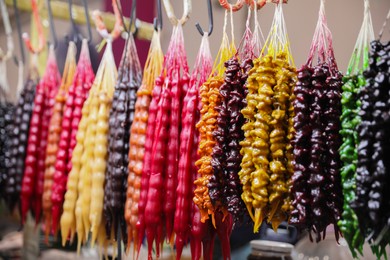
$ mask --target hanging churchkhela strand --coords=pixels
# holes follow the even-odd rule
[[[226,32],[226,18],[227,14],[225,12],[225,18],[224,33],[220,49],[221,55],[220,59],[217,59],[218,63],[217,72],[216,76],[220,76],[219,83],[216,87],[218,92],[218,104],[215,105],[215,127],[211,134],[215,141],[210,154],[210,166],[212,170],[212,174],[208,180],[207,185],[208,191],[208,195],[215,209],[212,213],[212,222],[218,233],[222,225],[231,222],[232,215],[227,210],[226,200],[224,198],[224,188],[228,179],[225,175],[226,162],[225,149],[226,151],[227,133],[226,133],[229,117],[227,107],[227,97],[229,93],[226,93],[226,87],[229,87],[229,83],[225,84],[225,81],[232,81],[231,77],[238,77],[234,75],[234,71],[230,72],[230,76],[226,70],[229,60],[237,52],[234,43],[233,15],[230,9],[231,35],[231,41],[229,42]],[[226,242],[226,238],[219,237],[224,245],[224,253],[231,250],[226,248],[226,246],[231,246]],[[223,218],[227,220],[225,223],[221,223],[222,216],[215,216],[217,215],[223,214]],[[230,233],[232,227],[230,225]]]
[[[30,124],[31,117],[33,112],[35,93],[36,88],[39,83],[38,62],[38,54],[43,50],[45,42],[42,25],[40,22],[36,0],[31,1],[32,6],[33,16],[37,26],[38,36],[38,44],[37,49],[33,47],[27,34],[24,35],[24,40],[27,48],[31,54],[31,61],[27,79],[21,91],[20,91],[13,118],[12,127],[11,144],[9,153],[10,160],[7,166],[8,170],[8,174],[6,184],[6,194],[9,210],[13,211],[19,202],[26,157]],[[33,183],[28,184],[31,186],[36,185]]]
[[[81,158],[84,148],[81,143],[75,145],[85,137],[86,124],[80,124],[82,116],[87,116],[83,109],[83,105],[88,96],[91,87],[95,77],[92,67],[89,51],[88,40],[84,39],[82,45],[79,59],[72,84],[69,88],[67,99],[65,105],[62,122],[61,139],[65,141],[67,146],[61,148],[64,155],[58,154],[61,158],[65,156],[66,160],[62,159],[66,166],[66,175],[68,175],[67,188],[64,198],[63,211],[60,222],[62,239],[62,243],[64,246],[69,235],[71,244],[75,238],[76,229],[75,208],[78,195],[78,186]],[[51,165],[52,169],[47,169],[45,181],[45,187],[47,187],[47,197],[51,196],[51,189],[52,181],[50,173],[54,167]],[[51,200],[44,200],[47,204],[48,209],[51,209]],[[49,159],[55,161],[55,154],[53,154],[54,157]],[[54,146],[58,146],[58,143],[52,142]],[[51,211],[47,213],[50,220]],[[53,165],[51,161],[46,163]],[[55,136],[53,136],[53,141]]]
[[[113,0],[113,5],[116,16],[115,29],[109,34],[98,11],[94,12],[95,23],[98,31],[103,37],[107,45],[95,78],[93,74],[88,53],[84,53],[83,60],[78,61],[80,66],[84,63],[85,72],[80,69],[79,73],[87,78],[83,85],[76,85],[74,90],[82,91],[75,104],[76,121],[78,129],[71,137],[75,145],[72,156],[69,176],[66,180],[65,185],[69,184],[67,193],[65,194],[64,211],[61,220],[61,228],[67,235],[62,234],[62,243],[65,244],[69,234],[72,243],[75,234],[77,234],[77,251],[80,252],[81,245],[87,242],[91,231],[91,246],[97,243],[107,256],[107,245],[117,246],[113,240],[107,238],[105,230],[106,221],[103,215],[104,182],[107,156],[109,121],[109,112],[114,91],[114,87],[117,76],[117,72],[112,51],[112,41],[117,38],[122,30],[122,25],[116,0]],[[79,107],[80,102],[84,103],[83,108]],[[86,39],[83,45],[88,48]]]
[[[137,100],[135,104],[135,108],[133,124],[131,125],[129,145],[130,143],[129,154],[129,158],[127,188],[125,210],[125,219],[127,223],[127,232],[128,236],[127,245],[127,251],[129,250],[131,242],[134,242],[134,252],[139,250],[142,243],[139,239],[137,225],[139,213],[138,207],[140,198],[141,188],[141,180],[143,165],[143,160],[145,152],[146,134],[148,124],[149,108],[151,104],[152,94],[155,80],[161,71],[163,62],[163,54],[160,42],[160,30],[155,30],[152,39],[148,55],[143,74],[142,84],[141,85],[137,92]]]
[[[146,227],[145,212],[147,201],[151,166],[153,149],[154,135],[156,124],[157,111],[159,106],[160,95],[165,75],[161,73],[162,69],[158,72],[154,72],[161,74],[155,80],[153,89],[151,95],[152,95],[149,107],[148,116],[147,126],[145,135],[144,154],[142,161],[141,185],[139,202],[138,203],[138,219],[136,225],[138,236],[136,244],[138,245],[137,252],[141,249],[142,241],[144,240]],[[167,51],[166,58],[169,55],[171,48],[168,48],[168,53]],[[153,235],[149,237],[153,242]],[[150,245],[150,253],[151,251],[152,245]]]
[[[197,178],[194,183],[196,187],[194,191],[194,196],[193,200],[199,209],[201,220],[204,223],[209,222],[210,216],[214,226],[215,226],[215,221],[214,217],[215,211],[220,209],[211,198],[209,191],[209,186],[210,180],[214,175],[213,168],[211,164],[213,147],[215,146],[216,140],[213,133],[216,128],[216,121],[218,116],[218,112],[215,107],[220,104],[221,98],[219,91],[220,86],[223,84],[224,62],[233,55],[234,50],[231,48],[228,37],[226,33],[227,17],[228,12],[226,9],[222,42],[211,73],[207,81],[203,83],[199,90],[200,101],[201,105],[200,114],[200,119],[196,126],[196,127],[199,132],[199,141],[198,154],[199,158],[195,163],[198,169],[198,173]]]
[[[17,102],[12,122],[13,128],[11,136],[10,157],[9,165],[6,167],[9,169],[6,184],[6,194],[8,205],[10,210],[13,211],[19,202],[19,195],[21,190],[22,180],[24,169],[24,160],[26,152],[26,148],[28,139],[28,133],[33,106],[35,91],[35,87],[37,86],[39,79],[37,67],[35,65],[31,65],[28,78],[21,92]]]
[[[109,118],[117,72],[112,50],[112,41],[118,37],[123,28],[118,9],[117,2],[114,0],[112,2],[115,13],[117,17],[114,31],[108,34],[99,12],[94,12],[94,16],[96,24],[97,30],[105,40],[107,44],[99,68],[87,99],[85,105],[87,117],[82,117],[80,124],[86,119],[85,139],[82,140],[84,149],[81,157],[81,161],[78,186],[78,197],[75,210],[76,220],[76,228],[78,235],[78,251],[81,245],[87,241],[91,230],[91,242],[93,246],[96,240],[100,247],[107,249],[108,242],[113,242],[113,237],[107,237],[104,231],[111,223],[108,222],[113,219],[107,219],[108,215],[106,213],[102,214],[106,207],[104,199],[105,190],[103,184],[107,177],[106,173],[108,144]],[[109,185],[106,181],[105,186]]]
[[[8,177],[8,170],[7,166],[11,158],[10,159],[11,136],[13,130],[12,127],[12,118],[15,111],[15,104],[10,99],[10,87],[7,78],[7,66],[6,62],[11,58],[14,50],[12,35],[12,30],[6,7],[4,1],[0,0],[0,9],[3,20],[4,29],[7,42],[7,50],[5,51],[0,47],[0,202],[3,198],[6,203],[6,184]],[[21,82],[22,84],[22,73],[19,73],[18,82],[18,89]],[[18,64],[19,68],[22,68],[22,64]]]
[[[357,253],[363,255],[364,238],[360,230],[359,225],[358,218],[351,207],[351,205],[355,198],[356,173],[358,153],[357,152],[357,146],[359,142],[357,132],[357,127],[360,122],[360,116],[358,115],[360,107],[359,94],[361,88],[365,86],[366,82],[362,72],[368,68],[369,62],[369,43],[374,40],[374,35],[369,4],[369,0],[364,0],[365,6],[363,23],[351,58],[349,64],[346,74],[343,79],[342,94],[341,105],[342,103],[341,128],[340,133],[343,141],[340,147],[340,158],[343,164],[341,170],[341,174],[343,189],[344,201],[342,217],[338,224],[345,240],[346,240],[353,256],[357,258]]]
[[[205,233],[205,239],[210,245],[204,247],[204,257],[209,258],[212,253],[215,235],[218,235],[221,241],[223,258],[230,259],[230,249],[229,238],[232,230],[233,222],[232,216],[227,209],[227,202],[224,198],[224,192],[234,196],[229,190],[231,186],[235,186],[234,179],[234,175],[229,181],[230,187],[223,181],[226,176],[223,166],[225,164],[224,155],[224,151],[226,147],[225,129],[229,114],[225,109],[228,102],[227,94],[224,97],[223,88],[225,80],[222,78],[226,68],[224,63],[233,56],[235,52],[232,13],[230,15],[232,30],[232,41],[230,45],[226,32],[227,16],[227,10],[225,13],[225,22],[220,50],[210,77],[200,88],[200,94],[202,106],[200,110],[201,115],[200,121],[196,126],[199,132],[199,158],[196,164],[199,170],[197,178],[194,183],[194,202],[200,210],[199,215],[205,229],[208,225],[209,231]],[[234,163],[238,161],[233,150],[233,157],[231,158],[231,170],[235,167]],[[231,207],[237,206],[237,202],[230,205]],[[231,83],[228,78],[226,88]],[[234,117],[241,116],[235,112]],[[238,101],[236,95],[233,99]],[[211,215],[211,221],[210,223],[209,214]],[[233,131],[235,134],[234,126],[233,122]],[[235,77],[234,73],[229,72]],[[236,121],[235,117],[232,121]]]
[[[282,221],[286,221],[290,211],[289,185],[292,172],[291,161],[292,153],[291,140],[293,131],[292,126],[292,103],[294,99],[293,91],[296,80],[295,70],[290,52],[289,42],[283,15],[282,4],[276,6],[273,24],[262,53],[268,52],[254,61],[254,67],[249,73],[247,84],[248,92],[246,99],[246,106],[242,111],[246,121],[243,127],[245,139],[241,143],[241,153],[243,157],[239,174],[243,187],[242,197],[247,207],[249,214],[254,222],[254,231],[257,232],[264,218],[276,229]]]
[[[298,82],[294,92],[296,96],[294,107],[295,112],[294,125],[296,133],[294,140],[294,158],[295,162],[293,179],[292,194],[294,209],[291,213],[290,223],[294,224],[301,228],[315,233],[317,243],[325,237],[326,228],[330,223],[334,225],[336,241],[341,233],[336,223],[341,219],[343,201],[341,185],[340,168],[341,164],[339,150],[341,143],[340,129],[342,76],[338,69],[335,61],[331,34],[326,23],[324,1],[321,1],[318,21],[308,61],[298,72]],[[312,61],[317,53],[318,65],[312,65]]]
[[[30,126],[30,121],[33,110],[35,93],[35,89],[39,82],[39,78],[37,62],[37,53],[32,53],[32,58],[26,82],[20,92],[12,120],[12,133],[10,137],[11,143],[9,150],[9,164],[7,165],[8,173],[5,192],[6,194],[6,200],[10,211],[13,211],[19,202],[21,188],[24,169],[24,165],[27,148],[28,134]]]
[[[388,131],[390,124],[390,120],[388,116],[390,109],[389,101],[390,97],[388,88],[390,56],[389,57],[390,42],[381,43],[380,40],[387,21],[390,17],[390,10],[386,21],[379,35],[379,39],[371,42],[371,48],[369,54],[369,65],[363,74],[366,80],[366,84],[361,90],[359,94],[359,100],[361,103],[359,114],[361,121],[357,129],[359,143],[357,149],[356,190],[355,198],[351,206],[355,212],[359,222],[360,231],[371,246],[372,251],[376,255],[378,259],[383,258],[387,259],[386,247],[390,244],[390,237],[388,232],[390,215],[388,210],[390,194],[388,187],[389,183],[388,173],[390,165],[386,156],[390,148]]]
[[[186,12],[180,22],[174,15],[169,1],[163,1],[170,18],[174,25],[171,39],[160,76],[156,78],[152,99],[150,104],[142,174],[140,199],[138,204],[139,218],[137,225],[139,239],[140,243],[145,233],[148,244],[148,257],[151,258],[153,243],[156,243],[156,256],[159,257],[161,245],[164,239],[173,241],[172,230],[176,233],[177,258],[180,258],[182,245],[187,238],[182,233],[181,216],[174,215],[178,212],[175,207],[180,199],[176,188],[179,188],[177,184],[177,177],[179,157],[179,142],[181,126],[181,114],[184,96],[188,89],[189,77],[187,61],[185,52],[182,26],[188,18],[192,6],[186,0],[184,4]]]
[[[6,185],[8,177],[8,170],[7,166],[10,160],[10,155],[9,150],[11,146],[11,141],[10,137],[12,133],[12,118],[15,111],[15,105],[9,101],[7,94],[8,93],[1,83],[0,85],[0,190],[1,190],[0,194],[0,198],[6,200]],[[0,75],[7,75],[2,73],[0,68]],[[1,63],[0,66],[4,66]]]
[[[174,71],[167,70],[168,74],[166,81],[171,90],[172,99],[170,111],[170,124],[167,157],[168,165],[166,173],[165,189],[167,192],[164,201],[164,211],[167,222],[167,226],[173,227],[173,230],[176,236],[175,241],[175,245],[177,249],[176,259],[180,259],[183,247],[188,240],[190,232],[189,226],[184,223],[190,223],[190,205],[192,200],[191,195],[192,193],[191,176],[184,176],[178,174],[179,169],[180,135],[183,124],[182,120],[183,100],[188,90],[190,81],[189,69],[186,55],[184,47],[184,38],[181,24],[177,26],[177,44],[180,51],[179,55],[174,55],[174,58],[179,66]],[[187,184],[180,185],[183,180]]]
[[[153,99],[156,98],[156,103],[152,101],[149,112],[148,130],[153,130],[149,124],[152,111],[155,110],[155,130],[153,134],[153,143],[149,152],[150,159],[152,163],[150,168],[148,169],[146,160],[147,156],[146,143],[145,147],[144,172],[150,177],[146,199],[144,213],[146,237],[148,242],[148,254],[150,257],[153,241],[156,241],[156,256],[159,256],[161,244],[164,238],[171,239],[168,234],[173,228],[176,234],[176,243],[179,259],[181,254],[181,249],[187,238],[188,233],[184,234],[183,227],[178,219],[185,221],[175,208],[178,206],[177,202],[185,199],[185,195],[175,190],[179,187],[177,183],[178,180],[179,144],[181,124],[181,111],[183,104],[183,98],[188,88],[189,80],[188,67],[184,47],[184,43],[182,25],[179,24],[174,27],[168,52],[165,56],[165,60],[163,68],[160,75],[156,80],[156,84],[153,91]],[[166,222],[166,234],[165,236],[163,228],[164,222]],[[169,68],[167,64],[177,64],[173,68]],[[144,184],[142,181],[141,186],[144,190]],[[164,189],[165,193],[161,193]],[[169,147],[169,150],[164,148]]]
[[[225,62],[234,55],[236,51],[233,43],[230,43],[226,32],[227,18],[228,12],[226,9],[222,42],[215,62],[210,75],[207,80],[202,85],[199,90],[200,102],[200,119],[196,126],[199,133],[198,159],[195,163],[197,170],[197,175],[194,184],[194,207],[199,211],[194,217],[200,218],[200,228],[206,229],[203,233],[203,255],[204,259],[212,259],[215,236],[218,235],[222,244],[223,259],[230,259],[230,250],[229,239],[232,228],[232,216],[228,212],[226,206],[222,203],[226,203],[220,191],[225,187],[219,182],[220,178],[219,173],[215,173],[215,168],[217,161],[215,161],[215,150],[218,144],[217,135],[218,126],[219,111],[216,109],[222,104],[222,97],[220,90],[224,82]],[[232,20],[232,13],[230,17]]]
[[[0,188],[1,190],[0,195],[0,199],[4,199],[6,202],[6,185],[8,177],[8,170],[7,166],[11,159],[9,150],[12,144],[11,142],[12,128],[12,119],[15,112],[15,105],[8,100],[8,93],[7,86],[5,86],[4,82],[0,82],[0,168]],[[3,73],[1,67],[0,70],[1,75],[7,75]],[[6,64],[0,64],[2,67]],[[0,61],[2,63],[4,61]]]
[[[1,190],[0,197],[6,200],[6,184],[8,177],[8,169],[6,167],[11,159],[9,156],[9,150],[11,145],[11,141],[10,137],[12,133],[12,117],[15,110],[14,106],[10,101],[5,101],[0,104],[0,111],[1,115],[0,120],[0,142],[1,146],[0,157],[0,168],[1,166],[0,175],[1,175],[0,188]],[[0,99],[3,98],[5,97],[0,97]]]
[[[52,112],[55,97],[57,93],[61,80],[55,56],[54,48],[52,45],[49,50],[49,56],[44,74],[36,88],[33,111],[32,112],[28,138],[24,172],[22,181],[21,194],[21,213],[22,223],[25,222],[27,213],[31,208],[37,224],[39,223],[41,214],[42,204],[43,182],[45,167],[46,150],[50,119]],[[75,54],[72,61],[75,62]]]
[[[137,97],[136,93],[142,82],[142,72],[135,44],[132,33],[128,33],[128,37],[125,44],[125,48],[118,74],[109,120],[109,137],[107,169],[106,174],[110,180],[111,190],[109,207],[112,217],[112,228],[108,227],[107,231],[113,230],[118,242],[122,239],[125,244],[128,244],[128,237],[124,211],[124,207],[126,200],[126,196],[128,176],[128,169],[129,159],[128,159],[130,139],[130,130],[133,122],[136,102]],[[118,232],[118,227],[120,227],[121,233],[121,238]],[[110,237],[111,233],[107,233],[107,236]]]
[[[189,88],[184,98],[183,109],[182,116],[183,114],[182,129],[180,139],[180,153],[178,177],[178,185],[183,184],[190,190],[190,196],[186,199],[187,203],[183,203],[183,210],[189,212],[189,216],[187,224],[190,228],[190,232],[189,237],[191,249],[191,255],[192,259],[200,259],[202,251],[206,253],[206,248],[205,244],[209,239],[207,230],[208,224],[202,223],[199,210],[195,205],[192,199],[194,195],[193,191],[195,187],[194,182],[197,176],[197,168],[195,164],[195,160],[198,156],[197,151],[199,143],[199,133],[196,128],[196,124],[200,118],[200,109],[201,105],[199,95],[199,90],[202,85],[210,74],[212,69],[212,58],[209,43],[209,37],[207,33],[204,33],[194,67],[190,80]],[[203,244],[203,251],[202,248],[202,242],[206,240]]]
[[[240,153],[241,147],[240,143],[244,138],[244,132],[242,129],[245,119],[241,111],[246,105],[246,101],[245,97],[248,92],[246,85],[249,72],[253,66],[253,59],[260,54],[259,27],[257,20],[257,13],[255,10],[255,35],[253,35],[250,29],[249,24],[251,16],[251,10],[249,7],[246,25],[246,29],[236,54],[225,63],[225,77],[224,84],[220,87],[220,92],[222,99],[222,103],[216,108],[220,111],[216,122],[221,122],[225,121],[225,127],[219,129],[216,133],[221,136],[221,130],[224,130],[224,143],[220,137],[217,143],[223,147],[223,151],[214,150],[226,156],[226,166],[222,169],[225,182],[222,191],[224,199],[224,204],[231,215],[235,224],[242,223],[244,216],[247,214],[246,207],[241,197],[242,191],[242,187],[238,174],[241,169],[242,156]],[[225,115],[224,120],[219,121],[221,115]]]
[[[73,80],[76,67],[76,46],[72,41],[69,44],[67,57],[61,85],[55,98],[55,103],[54,103],[52,120],[51,120],[49,128],[49,139],[51,147],[56,154],[55,157],[51,158],[47,161],[45,161],[51,165],[45,165],[54,168],[46,168],[49,172],[50,176],[52,174],[51,199],[51,206],[52,228],[55,235],[57,233],[60,220],[66,187],[66,182],[67,178],[66,171],[66,155],[68,151],[64,149],[67,145],[67,141],[62,134],[62,129],[64,117],[64,108],[65,108],[68,96],[68,92]],[[69,121],[65,121],[65,123],[69,123]]]

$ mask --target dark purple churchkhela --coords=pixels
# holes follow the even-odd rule
[[[125,244],[127,244],[127,228],[124,216],[124,207],[126,200],[128,169],[128,156],[129,150],[130,130],[134,117],[136,97],[136,93],[142,81],[142,72],[132,36],[126,43],[126,51],[122,59],[118,74],[118,78],[114,93],[109,120],[109,132],[108,155],[105,190],[104,205],[104,214],[106,218],[106,233],[109,238],[113,227],[115,238],[119,240],[118,233],[118,226],[121,230],[121,237]]]
[[[221,202],[223,206],[227,207],[228,212],[232,214],[235,223],[242,222],[246,209],[245,205],[241,199],[242,187],[238,174],[241,168],[240,165],[242,158],[240,153],[241,147],[239,143],[244,138],[244,134],[241,128],[245,121],[241,111],[245,105],[245,84],[249,71],[253,65],[251,59],[245,59],[241,67],[236,56],[225,62],[226,71],[224,84],[220,87],[220,93],[222,97],[221,104],[215,108],[219,113],[217,120],[217,128],[213,134],[216,140],[216,144],[214,148],[211,163],[213,168],[214,174],[210,179],[208,186],[210,197],[213,203]]]
[[[246,211],[246,206],[241,198],[242,188],[238,174],[241,169],[241,165],[242,156],[240,153],[241,145],[238,143],[244,139],[244,131],[241,129],[245,121],[241,110],[245,107],[247,90],[245,86],[250,69],[253,67],[253,63],[251,59],[247,58],[242,62],[241,67],[242,72],[237,74],[241,76],[240,81],[236,81],[230,82],[230,100],[228,101],[228,105],[230,114],[228,134],[227,168],[228,180],[225,187],[226,202],[228,211],[232,214],[234,223],[242,222],[244,216]],[[231,68],[228,65],[227,71]],[[236,67],[236,64],[231,66]]]
[[[291,213],[290,223],[302,228],[304,228],[309,224],[310,214],[310,192],[309,188],[306,184],[310,175],[309,167],[310,163],[310,154],[311,148],[310,141],[312,129],[310,123],[310,107],[312,95],[311,86],[311,76],[314,70],[305,65],[304,64],[297,72],[298,81],[294,89],[294,94],[296,98],[294,102],[294,125],[295,133],[293,141],[294,153],[294,172],[292,179],[293,184],[291,188],[291,192],[293,196],[292,206],[294,208]]]
[[[10,153],[8,164],[7,166],[8,170],[8,177],[5,185],[6,187],[5,191],[7,203],[11,212],[15,207],[19,201],[19,197],[24,169],[24,164],[26,153],[26,147],[27,145],[29,128],[35,94],[35,89],[38,82],[38,76],[33,77],[34,71],[31,71],[30,77],[27,80],[21,92],[15,108],[15,112],[12,121],[12,132],[10,136],[11,142],[9,151]]]
[[[14,105],[6,100],[0,103],[0,198],[5,198],[5,186],[7,178],[8,172],[7,164],[9,164],[10,156],[9,150],[10,150],[11,141],[10,136],[12,132],[12,119],[14,111]],[[0,90],[1,92],[1,87]],[[5,94],[4,97],[5,99]]]
[[[387,157],[390,152],[390,80],[389,76],[390,68],[390,42],[383,44],[378,41],[371,42],[369,66],[364,73],[366,80],[366,85],[361,90],[359,96],[361,103],[361,108],[359,115],[361,118],[361,122],[357,129],[359,141],[358,150],[358,158],[356,175],[356,197],[351,206],[354,210],[358,218],[361,232],[372,242],[382,237],[378,246],[384,249],[390,240],[388,231],[382,238],[383,228],[389,224],[390,218],[389,205],[390,207],[390,175],[389,171],[390,167],[390,161]],[[381,250],[376,253],[379,259],[381,254],[387,254]]]
[[[293,140],[295,164],[291,191],[293,200],[292,204],[294,209],[291,213],[290,223],[298,227],[315,233],[317,242],[324,238],[327,226],[333,224],[335,228],[336,241],[340,234],[337,224],[341,217],[343,201],[341,185],[340,170],[341,165],[338,151],[341,143],[340,129],[341,99],[342,76],[338,70],[334,59],[330,58],[327,63],[320,63],[312,68],[305,65],[298,71],[298,82],[294,91],[296,98],[294,105],[295,116],[294,120],[295,136]]]
[[[241,76],[236,74],[240,73],[240,66],[238,60],[233,58],[225,63],[226,71],[225,79],[219,90],[221,97],[221,104],[215,107],[218,114],[216,125],[217,126],[213,133],[216,143],[213,148],[211,164],[213,168],[213,175],[209,180],[208,186],[210,199],[215,206],[227,206],[223,195],[225,184],[227,179],[226,166],[226,158],[228,127],[229,121],[228,100],[230,96],[230,83],[240,81]]]
[[[329,210],[329,214],[330,222],[334,225],[336,240],[338,240],[340,232],[337,222],[341,219],[343,207],[343,199],[340,170],[342,165],[340,158],[339,150],[342,142],[342,138],[340,133],[341,127],[340,119],[342,112],[341,101],[342,75],[338,70],[335,61],[331,57],[329,63],[330,76],[327,77],[326,82],[327,87],[323,89],[326,97],[325,110],[322,118],[327,148],[325,152],[326,160],[324,165],[326,166],[326,175],[327,181],[324,188],[328,191],[326,204]]]
[[[253,61],[251,58],[247,58],[243,60],[241,64],[242,73],[241,80],[242,84],[244,84],[244,91],[245,95],[244,97],[246,97],[248,93],[248,89],[246,87],[246,83],[249,76],[249,72],[253,67],[254,66]],[[244,106],[246,106],[246,99],[244,98]]]
[[[317,235],[316,241],[321,241],[321,232],[324,231],[328,224],[329,212],[326,203],[326,197],[329,193],[324,189],[327,181],[327,177],[325,173],[326,169],[326,165],[324,164],[327,160],[325,153],[328,148],[326,142],[322,118],[326,109],[326,96],[324,92],[326,78],[329,76],[329,68],[324,64],[320,64],[315,67],[312,76],[312,100],[310,114],[311,124],[312,130],[310,142],[311,143],[310,156],[310,163],[309,167],[310,175],[308,182],[311,192],[311,209],[312,225],[309,230],[314,230]]]

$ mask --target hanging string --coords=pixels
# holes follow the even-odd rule
[[[264,42],[264,36],[259,24],[258,17],[258,12],[257,8],[254,8],[254,23],[255,25],[253,35],[253,45],[254,49],[253,51],[255,56],[257,57],[260,55],[262,47],[262,45]],[[256,7],[256,0],[252,0],[252,4]]]
[[[7,50],[5,53],[0,47],[0,60],[7,60],[12,57],[13,52],[14,50],[14,46],[12,36],[12,26],[11,28],[9,17],[6,6],[4,2],[4,0],[0,0],[0,4],[1,14],[4,26],[6,38],[7,40]]]
[[[247,30],[250,26],[251,11],[251,8],[248,7],[248,12],[246,22],[246,28]]]
[[[389,10],[386,18],[383,24],[379,34],[379,40],[381,40],[383,34],[388,21],[389,21],[390,17],[390,10]]]
[[[234,28],[233,15],[233,8],[230,4],[229,9],[230,7],[230,17],[231,33],[231,45],[232,47],[235,46]]]
[[[226,32],[227,24],[227,16],[228,12],[226,9],[224,13],[224,19],[223,30],[224,34]]]
[[[369,54],[368,50],[370,42],[375,39],[372,22],[371,14],[370,9],[369,0],[364,0],[364,13],[363,22],[356,42],[354,48],[354,50],[348,65],[348,69],[345,75],[358,74],[361,70],[365,70],[368,66],[369,58]],[[362,61],[362,66],[359,65]]]
[[[293,58],[291,54],[291,50],[289,42],[288,37],[284,16],[282,6],[283,1],[281,0],[277,5],[275,9],[275,13],[271,28],[260,55],[263,55],[266,50],[269,54],[275,57],[279,52],[284,52],[288,55],[288,59],[291,65],[295,66]]]
[[[316,27],[310,50],[308,59],[307,64],[312,64],[312,61],[316,54],[317,54],[318,63],[325,62],[327,58],[332,58],[334,61],[334,55],[333,48],[331,31],[328,27],[327,22],[325,11],[325,0],[321,0],[320,5],[319,16]]]

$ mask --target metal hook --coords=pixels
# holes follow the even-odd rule
[[[68,0],[68,5],[69,15],[71,23],[73,34],[73,42],[76,44],[80,38],[77,27],[75,23],[73,18],[72,7],[73,5],[72,0]]]
[[[136,20],[135,15],[136,17],[137,0],[133,0],[132,3],[131,11],[129,19],[129,27],[127,27],[125,22],[125,18],[123,14],[122,8],[120,4],[121,3],[117,1],[119,0],[115,0],[116,4],[118,7],[118,12],[119,12],[122,23],[123,29],[126,33],[130,33],[133,22],[134,22],[134,25],[135,29],[133,33],[134,35],[136,34],[138,30],[135,20]]]
[[[22,34],[21,23],[20,19],[19,10],[17,6],[17,0],[13,0],[13,6],[16,19],[15,18],[16,22],[18,35],[19,41],[19,45],[21,56],[21,60],[24,65],[25,62],[25,52],[24,47]],[[14,58],[14,62],[17,64],[15,65],[19,65],[19,60],[15,55]]]
[[[162,30],[163,23],[162,16],[162,11],[161,0],[157,0],[157,17],[154,18],[154,28],[157,32],[157,30]]]
[[[137,4],[137,0],[132,0],[132,4],[130,16],[130,26],[129,30],[131,28],[131,24],[134,22],[135,24],[136,14]]]
[[[132,0],[132,8],[130,16],[129,31],[129,33],[131,29],[131,25],[134,24],[134,25],[135,31],[134,29],[133,35],[136,35],[138,31],[138,29],[136,21],[136,16],[137,4],[137,0]]]
[[[206,0],[207,2],[208,13],[209,21],[208,36],[210,36],[213,30],[213,16],[211,0]],[[204,32],[199,23],[195,23],[197,24],[195,25],[197,29],[202,36],[204,35]]]
[[[51,5],[50,2],[52,0],[46,0],[47,9],[48,9],[49,22],[50,28],[52,39],[52,44],[54,49],[56,49],[57,45],[58,45],[58,41],[57,36],[55,31],[53,18]],[[50,45],[50,42],[49,43]]]
[[[122,9],[122,7],[119,1],[117,0],[115,0],[116,4],[118,7],[118,12],[119,12],[122,23],[122,24],[124,31],[128,33],[129,31],[129,30],[126,25]],[[131,20],[130,22],[130,29],[131,27]]]
[[[87,0],[83,0],[83,4],[86,18],[86,22],[88,35],[87,41],[88,39],[88,43],[92,41],[92,31],[90,21],[89,11],[88,7]]]
[[[73,2],[72,0],[68,0],[68,4],[69,14],[73,32],[73,39],[74,43],[77,43],[78,41],[83,39],[83,36],[80,34],[75,22],[73,18],[72,11]],[[88,7],[87,0],[83,0],[84,13],[85,13],[87,29],[88,36],[87,40],[89,44],[92,40],[92,32],[90,20],[89,11]]]

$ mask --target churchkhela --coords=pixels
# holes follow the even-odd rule
[[[344,238],[347,242],[353,256],[357,259],[358,253],[362,256],[363,252],[364,238],[360,230],[357,216],[351,207],[356,195],[355,189],[356,183],[356,179],[357,157],[358,157],[357,148],[359,141],[357,133],[357,128],[360,122],[359,112],[361,103],[359,99],[359,93],[366,83],[363,72],[368,67],[370,42],[374,40],[374,35],[371,17],[369,1],[365,0],[364,17],[362,26],[345,75],[343,78],[342,95],[341,99],[342,107],[342,114],[340,118],[341,124],[341,128],[340,133],[343,141],[340,147],[340,158],[343,164],[341,170],[341,174],[343,189],[344,201],[342,218],[338,223]]]
[[[296,98],[293,104],[295,113],[294,126],[296,133],[293,140],[294,156],[294,173],[292,177],[292,185],[291,192],[293,209],[291,213],[290,223],[308,231],[312,240],[311,232],[316,234],[315,240],[318,242],[325,237],[327,225],[333,224],[337,242],[340,235],[340,230],[337,223],[341,218],[343,203],[340,169],[341,163],[339,152],[341,141],[340,128],[342,75],[338,69],[335,59],[332,43],[332,36],[326,22],[325,9],[325,1],[321,1],[318,21],[307,62],[298,71],[298,81],[294,91]],[[313,60],[317,58],[318,63],[314,65]]]
[[[247,82],[248,94],[246,100],[246,105],[241,111],[246,121],[242,128],[245,137],[241,144],[241,153],[243,157],[239,174],[243,187],[242,198],[254,223],[254,231],[257,232],[264,219],[271,223],[275,230],[281,222],[287,220],[290,211],[289,180],[292,173],[291,160],[292,147],[290,143],[292,136],[292,118],[294,114],[292,103],[294,99],[293,91],[296,79],[296,74],[290,52],[289,42],[283,15],[282,5],[277,5],[271,30],[262,51],[263,55],[254,60],[254,64],[249,73]]]

